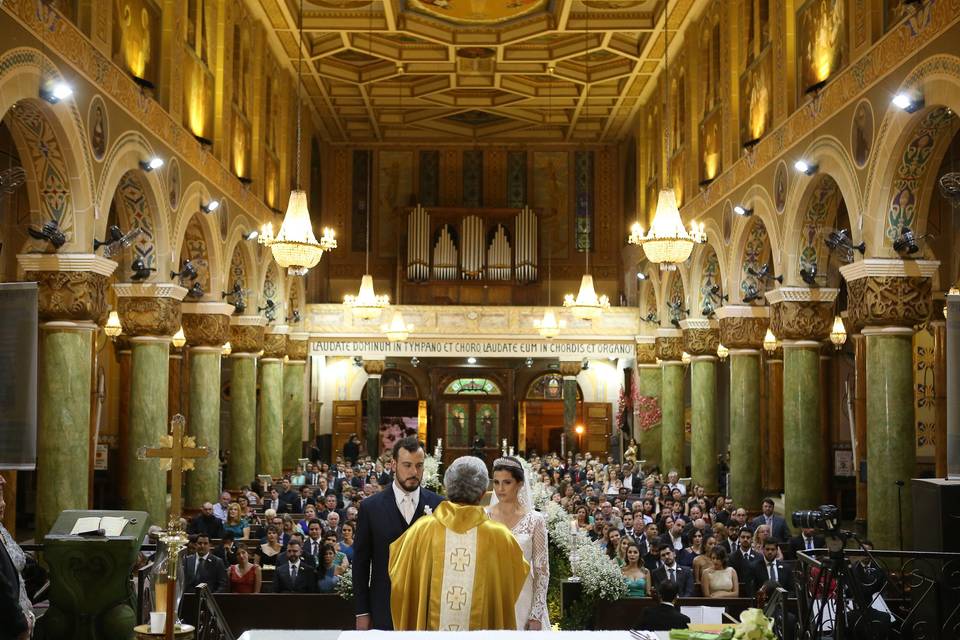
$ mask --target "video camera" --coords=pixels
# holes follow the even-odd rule
[[[793,512],[792,517],[793,526],[800,528],[811,528],[831,532],[838,530],[840,519],[840,511],[838,507],[834,505],[821,505],[817,509],[811,510],[802,510]]]

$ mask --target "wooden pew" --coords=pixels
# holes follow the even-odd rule
[[[306,630],[330,629],[337,630],[355,630],[355,611],[353,601],[347,601],[335,594],[262,593],[258,594],[217,593],[214,597],[233,633],[238,636],[251,629]],[[181,611],[184,622],[196,626],[200,599],[197,594],[190,593],[183,596]]]

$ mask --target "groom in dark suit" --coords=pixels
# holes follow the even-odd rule
[[[390,606],[391,587],[388,572],[390,544],[402,535],[410,525],[423,515],[427,506],[431,511],[443,500],[439,495],[420,487],[425,457],[424,445],[414,437],[406,437],[397,442],[392,450],[395,467],[394,481],[379,493],[363,500],[360,505],[354,548],[353,580],[356,608],[356,630],[380,629],[393,630]]]

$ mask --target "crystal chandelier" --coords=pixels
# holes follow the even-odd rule
[[[344,295],[344,305],[348,307],[355,318],[368,320],[378,318],[381,314],[383,309],[389,305],[389,295],[376,295],[374,288],[373,280],[371,274],[366,274],[362,276],[359,291],[357,295]]]
[[[770,328],[768,328],[763,340],[763,348],[769,354],[773,354],[780,345],[778,340]]]
[[[717,346],[717,356],[721,361],[725,361],[729,355],[729,349],[721,343]]]
[[[575,298],[573,294],[566,294],[564,300],[564,306],[570,309],[572,314],[579,319],[592,320],[600,316],[603,310],[609,308],[610,304],[608,296],[597,294],[594,287],[592,275],[586,272],[582,277],[579,290]]]
[[[836,350],[841,350],[847,339],[847,333],[842,318],[836,314],[829,337]]]
[[[390,342],[401,342],[405,341],[413,330],[413,325],[407,325],[399,309],[395,309],[392,316],[390,323],[382,326],[381,329],[385,334]]]
[[[691,255],[694,245],[707,241],[703,223],[698,226],[692,222],[689,230],[684,228],[677,203],[674,188],[664,188],[659,191],[657,205],[651,227],[648,233],[644,236],[639,223],[634,223],[627,243],[643,247],[646,257],[652,262],[659,264],[662,270],[674,268],[678,264],[685,262]],[[670,167],[670,131],[673,125],[670,119],[669,44],[667,31],[668,11],[664,9],[664,38],[665,42],[664,61],[664,71],[667,89],[665,96],[666,134],[665,138],[666,156],[665,182],[669,184],[671,172]]]
[[[297,82],[296,172],[296,188],[291,191],[286,212],[278,234],[274,237],[272,223],[264,225],[258,238],[259,243],[269,247],[274,259],[280,267],[286,268],[289,275],[296,276],[305,276],[309,269],[318,264],[324,252],[335,249],[337,244],[332,230],[324,228],[322,239],[318,242],[314,234],[307,203],[306,193],[300,187],[301,163],[301,106],[300,91],[302,83],[302,35],[303,4],[301,0],[300,7]]]
[[[544,312],[542,319],[534,321],[534,325],[538,330],[539,334],[544,338],[551,339],[558,336],[563,325],[563,323],[557,319],[555,312],[551,308],[547,308]]]

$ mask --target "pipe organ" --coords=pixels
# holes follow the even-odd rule
[[[412,283],[439,281],[467,283],[499,282],[505,284],[527,284],[538,281],[539,265],[539,223],[537,213],[528,206],[521,209],[482,209],[434,207],[429,210],[420,205],[407,209],[406,264],[398,265],[406,274],[406,281]]]

